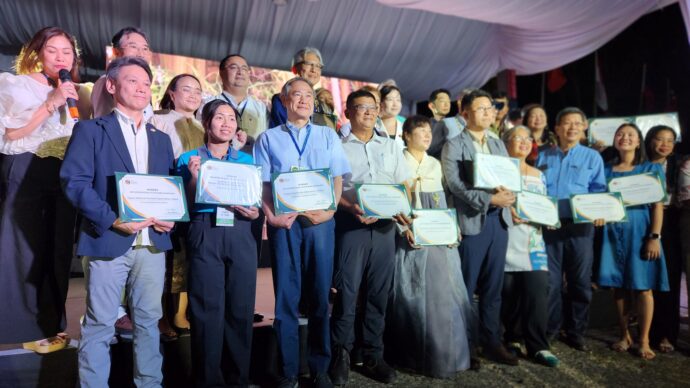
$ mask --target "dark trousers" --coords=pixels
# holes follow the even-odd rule
[[[468,337],[471,347],[481,344],[493,348],[501,345],[501,324],[500,320],[501,298],[508,238],[507,228],[502,222],[500,216],[500,209],[492,209],[488,213],[481,232],[476,235],[463,235],[463,239],[459,248],[461,259],[463,276],[470,299],[476,293],[479,297],[479,333],[473,333],[471,329]]]
[[[328,315],[329,303],[328,299],[332,280],[334,245],[334,233],[335,221],[332,219],[322,224],[310,226],[305,226],[296,220],[289,229],[269,227],[268,231],[274,258],[272,269],[276,302],[274,327],[282,356],[284,377],[296,378],[299,370],[299,343],[298,328],[299,306],[303,282],[308,304],[308,365],[312,375],[326,373],[330,359],[330,337]]]
[[[250,363],[257,274],[256,244],[251,232],[251,221],[236,217],[234,227],[215,226],[215,213],[195,213],[190,224],[187,239],[189,257],[188,287],[191,330],[192,358],[196,386],[220,386],[242,384],[248,384]],[[223,359],[225,353],[227,358]]]
[[[349,215],[338,217],[338,223],[334,280],[334,286],[337,290],[331,321],[331,334],[333,344],[351,351],[355,338],[355,319],[358,294],[361,288],[363,305],[362,336],[362,355],[368,359],[380,359],[383,355],[383,335],[385,324],[385,315],[391,291],[394,270],[396,229],[393,222],[382,220],[368,226],[363,225]]]
[[[567,336],[577,341],[581,341],[588,324],[589,316],[589,310],[592,294],[591,283],[594,237],[594,225],[589,223],[575,224],[569,219],[561,219],[561,228],[554,230],[545,229],[543,233],[548,255],[548,264],[550,277],[549,288],[549,319],[547,333],[550,337],[555,336],[562,327],[565,331]],[[564,278],[567,285],[564,289]],[[567,303],[562,302],[567,298]]]
[[[674,207],[668,207],[664,212],[661,243],[665,257],[670,289],[669,293],[665,292],[654,290],[654,312],[650,335],[651,343],[657,343],[666,337],[674,346],[677,342],[680,324],[680,304],[681,276],[684,266],[680,246],[680,235],[678,227],[680,220],[680,210]],[[689,239],[690,236],[682,236]]]
[[[546,332],[548,319],[549,273],[545,271],[525,271],[523,272],[505,272],[502,296],[502,319],[505,329],[504,338],[506,342],[517,342],[524,339],[529,356],[533,356],[540,351],[549,349]]]

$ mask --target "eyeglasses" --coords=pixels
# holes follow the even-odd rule
[[[517,135],[519,136],[515,136],[511,139],[517,142],[523,143],[527,142],[528,143],[532,143],[534,139],[532,137],[528,136],[527,137],[521,136]]]
[[[121,48],[125,49],[125,48],[129,49],[145,53],[149,53],[151,51],[149,47],[150,46],[140,46],[135,43],[128,43]]]
[[[317,69],[321,70],[323,67],[323,65],[319,63],[315,62],[305,61],[299,63],[304,67],[310,67],[313,69]]]
[[[235,64],[231,64],[225,67],[226,70],[234,71],[245,72],[247,73],[250,72],[250,67],[246,66],[240,66]]]
[[[484,113],[482,114],[491,113],[493,112],[497,109],[493,106],[488,106],[484,107],[480,107],[474,110],[473,111],[473,112],[478,113]]]
[[[370,112],[374,112],[374,113],[378,111],[378,109],[376,105],[366,105],[358,104],[360,105],[356,105],[353,107],[356,112],[361,113]]]

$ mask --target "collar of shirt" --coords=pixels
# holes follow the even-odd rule
[[[221,96],[232,105],[235,109],[240,110],[245,106],[247,105],[249,99],[249,95],[248,95],[238,104],[233,96],[229,93],[225,91],[222,91]]]
[[[296,135],[300,134],[302,129],[310,130],[312,125],[311,121],[308,121],[306,125],[301,128],[296,127],[294,124],[289,121],[286,121],[285,127],[291,132],[292,132]]]
[[[483,145],[487,143],[488,137],[491,132],[487,129],[484,130],[484,136],[482,140],[480,141],[473,132],[466,127],[463,131],[466,131],[471,138],[473,142],[475,142],[481,145]]]
[[[142,130],[146,130],[146,121],[143,116],[139,127],[136,126],[136,122],[131,118],[123,113],[123,112],[116,108],[113,110],[123,130],[128,130],[133,127],[137,135]]]
[[[367,144],[371,142],[382,143],[384,138],[385,137],[379,136],[374,132],[372,137],[368,140],[370,141],[365,142],[356,137],[351,131],[343,140],[344,143],[351,143],[351,142],[363,144]]]

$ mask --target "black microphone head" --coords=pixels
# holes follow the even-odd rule
[[[70,72],[66,69],[61,69],[59,72],[59,79],[64,82],[67,81],[72,81]]]

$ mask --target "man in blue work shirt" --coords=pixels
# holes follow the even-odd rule
[[[582,138],[587,126],[586,116],[580,109],[572,107],[563,109],[556,117],[555,131],[559,141],[559,146],[547,149],[540,153],[537,160],[537,166],[544,174],[546,179],[548,195],[558,199],[561,228],[554,230],[545,229],[543,233],[549,259],[550,282],[548,335],[552,339],[562,327],[564,331],[563,340],[576,350],[586,351],[584,332],[588,324],[589,308],[592,294],[591,283],[593,252],[594,226],[602,225],[604,220],[597,220],[593,223],[573,223],[569,199],[571,195],[607,191],[602,158],[597,152],[580,144]],[[565,311],[562,297],[563,275],[567,283]]]
[[[314,92],[310,83],[305,79],[298,77],[286,82],[281,91],[281,100],[287,111],[287,123],[270,129],[260,135],[254,148],[255,162],[262,166],[263,192],[263,207],[269,227],[269,238],[274,255],[273,274],[276,301],[274,325],[283,362],[283,378],[279,387],[296,387],[299,364],[298,309],[303,280],[310,302],[308,331],[309,335],[308,363],[316,387],[327,387],[332,386],[327,374],[331,354],[329,329],[328,298],[332,280],[334,247],[335,242],[333,212],[324,210],[278,215],[274,213],[271,174],[291,171],[329,168],[334,183],[335,203],[340,200],[342,189],[342,176],[351,170],[337,133],[330,128],[312,124],[309,119],[314,110]]]

